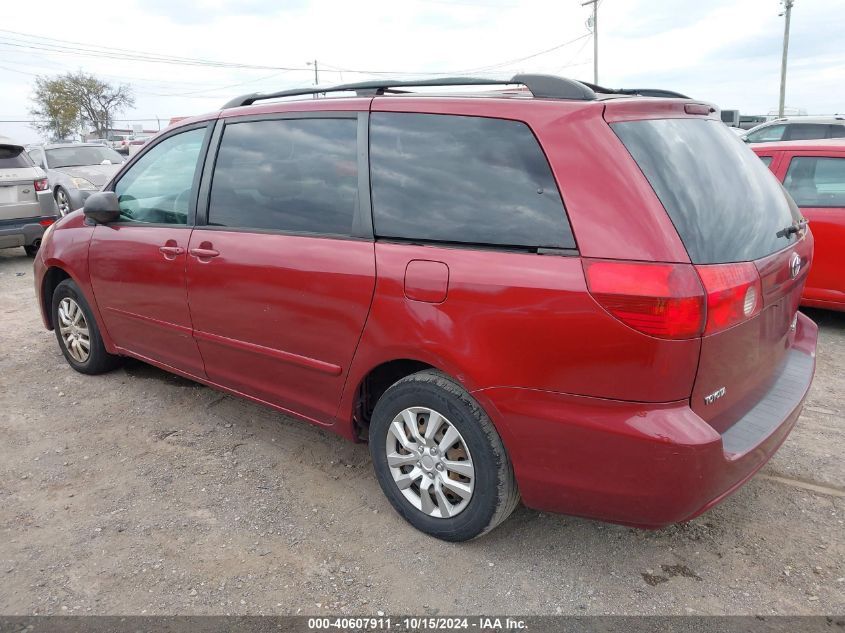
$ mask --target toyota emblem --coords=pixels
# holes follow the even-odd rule
[[[789,265],[791,276],[793,279],[797,277],[800,271],[801,267],[801,258],[797,253],[793,253],[791,257]]]

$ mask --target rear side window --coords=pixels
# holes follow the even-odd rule
[[[799,207],[845,207],[845,158],[813,157],[795,157],[791,161],[784,181],[784,185]]]
[[[829,135],[830,138],[845,138],[845,125],[831,125]]]
[[[370,147],[371,179],[375,231],[378,236],[416,240],[539,248],[574,248],[575,244],[558,189],[545,156],[531,130],[522,122],[478,117],[397,113],[372,113],[371,118]]]
[[[797,220],[798,214],[774,176],[755,154],[719,121],[700,119],[663,119],[614,123],[612,127],[641,169],[671,218],[693,263],[701,264],[746,261],[758,259],[786,247],[796,236],[778,237],[777,233]]]
[[[773,157],[771,156],[761,156],[759,157],[761,161],[766,167],[770,167],[771,163],[772,163]]]
[[[223,134],[213,176],[209,206],[208,225],[310,233],[353,235],[358,199],[357,140],[357,119],[310,119],[270,120],[227,124]]]
[[[0,169],[13,168],[26,168],[32,166],[28,157],[21,146],[10,146],[2,145],[0,148]]]
[[[788,125],[787,140],[809,140],[826,138],[829,133],[830,126],[821,124],[795,123]]]

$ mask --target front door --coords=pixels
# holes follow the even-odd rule
[[[803,298],[816,302],[831,302],[845,307],[845,204],[845,152],[804,152],[785,153],[781,164],[779,176],[809,224],[815,240],[815,250],[813,262],[805,288]],[[812,303],[818,307],[824,307],[824,303]]]
[[[206,143],[207,127],[202,126],[166,137],[146,151],[119,179],[113,188],[119,198],[121,211],[120,221],[95,227],[89,253],[90,272],[94,293],[109,335],[122,351],[201,377],[205,375],[202,360],[193,336],[186,292],[186,255],[193,223],[199,174],[197,168]]]
[[[364,116],[353,112],[333,114],[323,118],[232,120],[225,124],[211,180],[206,224],[195,227],[188,250],[188,294],[195,336],[203,356],[209,380],[322,423],[333,422],[347,373],[367,316],[375,284],[375,262],[368,202],[359,202],[359,174],[366,173],[366,155],[357,152],[366,130]]]

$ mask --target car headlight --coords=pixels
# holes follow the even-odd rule
[[[80,190],[94,190],[98,189],[95,185],[86,179],[81,177],[73,177],[72,180],[76,188]]]

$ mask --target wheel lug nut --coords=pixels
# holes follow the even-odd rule
[[[436,447],[434,447],[430,449],[430,454],[432,455],[436,455],[437,453],[438,452]]]
[[[436,469],[439,471],[443,471],[444,467],[442,463],[438,463],[436,466]]]

